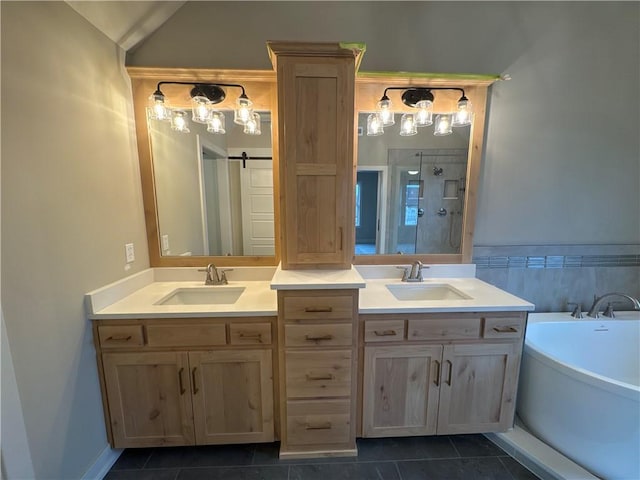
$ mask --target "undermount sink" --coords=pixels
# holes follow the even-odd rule
[[[205,305],[234,304],[245,290],[245,287],[238,287],[211,286],[207,287],[200,287],[178,288],[157,302],[156,305]]]
[[[387,289],[394,295],[397,300],[404,301],[419,301],[456,300],[469,299],[473,298],[448,284],[431,284],[390,284],[386,285]]]

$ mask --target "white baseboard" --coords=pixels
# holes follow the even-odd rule
[[[81,478],[81,480],[102,480],[107,474],[124,450],[122,449],[112,449],[108,444],[100,454],[96,460],[85,473]]]

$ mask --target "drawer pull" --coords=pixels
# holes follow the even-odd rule
[[[308,430],[328,430],[332,428],[332,426],[331,422],[325,422],[323,423],[316,423],[318,424],[309,423],[305,424],[305,429]]]
[[[510,326],[506,327],[501,327],[503,328],[494,327],[493,330],[498,333],[516,333],[519,331],[515,328]]]
[[[321,375],[316,375],[306,374],[306,378],[308,381],[329,380],[333,380],[335,375],[331,374]]]
[[[248,333],[240,332],[239,335],[240,338],[257,339],[261,339],[262,335],[261,333]]]
[[[332,307],[305,307],[304,311],[306,312],[304,313],[328,313],[332,312]]]
[[[192,371],[192,377],[193,389],[193,393],[194,395],[198,393],[199,390],[198,389],[196,383],[196,373],[197,367],[194,367]]]
[[[180,394],[183,395],[186,391],[186,389],[184,387],[183,376],[184,368],[180,368],[178,375],[179,376],[179,380]]]
[[[382,331],[378,330],[374,330],[374,334],[377,336],[396,336],[397,334],[397,332],[393,330],[384,330]]]
[[[119,342],[126,342],[132,339],[132,335],[124,336],[125,335],[117,336],[119,335],[115,335],[107,338],[106,341]]]
[[[326,341],[331,340],[335,337],[334,336],[330,334],[326,334],[328,335],[315,336],[309,335],[305,335],[305,339],[308,341]]]
[[[434,376],[434,384],[437,386],[441,385],[440,384],[440,376],[441,372],[440,363],[438,360],[434,360],[434,363],[436,368],[436,372]]]

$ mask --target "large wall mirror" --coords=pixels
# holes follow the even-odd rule
[[[274,71],[183,69],[165,69],[130,67],[128,71],[132,81],[142,188],[151,266],[200,266],[213,261],[219,266],[244,265],[275,265],[279,262],[278,213],[273,200],[274,183],[277,179],[277,135],[275,117],[276,80]],[[471,261],[477,190],[484,131],[487,88],[498,76],[440,76],[425,74],[361,73],[356,78],[356,109],[358,113],[356,188],[357,209],[356,214],[354,264],[382,264],[405,263],[416,259],[432,263],[466,263]],[[415,113],[415,109],[404,105],[401,99],[405,87],[453,88],[455,90],[434,90],[433,115],[454,110],[462,88],[473,106],[473,125],[453,129],[452,135],[434,137],[434,126],[419,128],[416,135],[400,136],[400,124],[402,113]],[[214,107],[225,115],[225,135],[207,132],[207,126],[191,121],[191,83],[241,84],[260,119],[261,135],[247,135],[232,119],[239,89],[223,87],[226,97]],[[147,111],[150,96],[156,91],[159,82],[163,82],[162,93],[171,107],[185,110],[190,133],[176,132],[168,122],[150,119]],[[387,87],[397,87],[387,93],[394,106],[396,125],[385,127],[383,135],[367,136],[367,121]]]
[[[402,75],[363,73],[358,75],[357,92],[358,125],[356,185],[355,263],[366,264],[404,262],[417,259],[433,263],[444,262],[458,263],[471,261],[477,187],[485,119],[486,89],[497,77],[471,76]],[[414,115],[418,110],[405,104],[402,99],[415,93],[416,89],[425,89],[432,98],[432,124],[406,130],[402,122],[404,114]],[[472,106],[472,124],[438,131],[437,116],[456,111],[462,89]],[[370,122],[381,121],[375,114],[380,111],[378,103],[385,95],[391,103],[394,123],[383,127],[382,132]]]
[[[273,134],[271,117],[275,92],[275,75],[269,71],[235,71],[129,68],[134,91],[138,144],[151,266],[190,266],[213,262],[219,265],[275,265],[277,261],[276,229],[273,194]],[[193,121],[192,100],[197,85],[217,103],[208,107],[216,112],[215,124]],[[237,99],[245,97],[250,99],[254,122],[249,126],[234,121]],[[159,115],[150,110],[149,96],[160,91]]]

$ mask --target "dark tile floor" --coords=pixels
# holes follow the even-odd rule
[[[373,439],[358,439],[358,457],[325,459],[279,460],[278,455],[279,443],[223,446],[179,447],[126,449],[107,475],[104,480],[300,480],[349,480],[354,479],[371,480],[534,480],[538,478],[482,435],[443,436]]]

